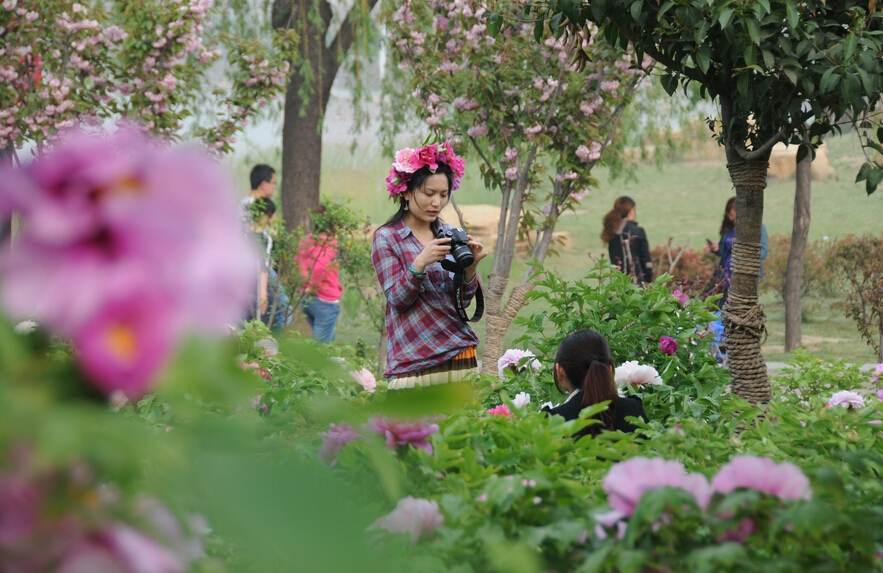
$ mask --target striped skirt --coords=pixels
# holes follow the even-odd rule
[[[477,355],[475,347],[470,347],[454,357],[436,366],[416,373],[411,373],[388,380],[388,389],[393,390],[451,383],[464,381],[470,376],[478,373]]]

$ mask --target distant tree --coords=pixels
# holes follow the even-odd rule
[[[595,165],[615,158],[622,114],[646,74],[631,52],[596,42],[592,30],[583,34],[580,41],[593,60],[592,74],[582,74],[569,61],[569,54],[563,41],[550,38],[537,48],[533,27],[519,21],[523,3],[515,0],[500,0],[493,5],[499,11],[487,19],[483,1],[477,0],[393,2],[383,14],[390,40],[394,45],[388,106],[393,110],[413,110],[429,129],[445,138],[458,140],[464,150],[480,159],[480,170],[487,188],[501,191],[501,209],[491,272],[486,291],[487,334],[482,359],[482,372],[495,374],[507,328],[525,303],[525,295],[532,289],[531,274],[539,268],[553,247],[553,233],[559,217],[565,210],[574,208],[596,182],[590,174]],[[504,303],[518,240],[526,240],[528,269]],[[403,127],[391,113],[392,130]]]
[[[231,151],[235,135],[264,104],[280,94],[287,69],[286,56],[296,44],[294,33],[281,34],[265,39],[210,32],[212,0],[144,0],[139,2],[5,0],[0,8],[0,78],[0,150],[10,161],[18,161],[17,151],[28,145],[37,154],[65,129],[75,126],[100,126],[106,121],[127,120],[153,134],[173,141],[194,134],[216,153]],[[209,67],[225,51],[228,63],[224,90],[205,79]],[[201,122],[192,122],[195,110],[206,97],[210,93],[212,111]]]
[[[727,331],[727,348],[734,393],[754,403],[770,400],[770,386],[760,348],[765,319],[757,298],[757,281],[760,259],[760,234],[769,155],[776,142],[799,145],[798,160],[814,150],[824,135],[837,129],[838,122],[853,122],[860,127],[865,146],[878,151],[883,148],[869,137],[870,115],[880,102],[883,61],[881,54],[881,14],[875,1],[859,0],[749,0],[745,1],[669,0],[552,0],[537,8],[539,19],[547,22],[553,35],[564,33],[577,50],[587,29],[598,25],[604,38],[612,45],[633,45],[639,55],[647,54],[664,66],[663,82],[670,93],[695,82],[703,96],[714,99],[719,107],[719,117],[708,122],[726,151],[727,165],[737,195],[737,217],[732,266],[732,282],[723,316]],[[872,193],[883,178],[881,166],[870,161],[862,166],[856,181],[866,180],[867,193]]]
[[[376,26],[371,17],[371,11],[378,0],[362,0],[349,3],[340,3],[323,0],[272,0],[272,23],[274,28],[294,30],[301,39],[299,48],[292,58],[292,66],[285,99],[282,139],[282,168],[281,195],[283,215],[289,230],[299,227],[310,228],[309,212],[320,203],[320,184],[322,153],[322,127],[333,84],[341,67],[346,65],[357,83],[353,87],[354,105],[358,105],[362,91],[361,77],[364,60],[371,55],[370,47],[377,35]]]

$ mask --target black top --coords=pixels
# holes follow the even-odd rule
[[[620,267],[623,272],[634,276],[634,271],[623,248],[624,243],[628,244],[632,262],[637,264],[638,276],[643,283],[650,283],[653,279],[653,269],[648,240],[644,229],[634,221],[627,221],[621,233],[614,235],[608,245],[608,251],[611,263]]]
[[[641,398],[635,395],[624,397],[620,396],[616,408],[614,422],[614,430],[630,433],[637,431],[639,428],[626,421],[625,417],[638,417],[649,423],[648,419],[644,410]],[[578,418],[582,408],[580,392],[572,394],[562,405],[554,407],[544,406],[542,410],[550,414],[559,415],[570,421]],[[589,426],[574,434],[574,438],[580,438],[591,433],[593,426]]]

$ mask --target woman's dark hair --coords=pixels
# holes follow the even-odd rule
[[[449,197],[451,197],[453,185],[453,172],[447,164],[443,163],[438,163],[438,168],[433,172],[428,167],[424,167],[414,172],[407,184],[406,192],[413,193],[415,190],[423,188],[427,179],[433,175],[438,174],[442,174],[446,176],[448,183]],[[403,193],[393,198],[398,204],[398,210],[383,226],[387,226],[395,223],[401,220],[407,212],[405,209],[407,202]],[[440,228],[440,219],[437,219],[431,223],[430,228],[435,236]]]
[[[736,197],[732,197],[727,201],[724,212],[722,224],[720,230],[720,236],[723,237],[735,228],[735,222],[730,220],[728,217],[728,213],[734,208],[736,204]]]
[[[627,196],[621,196],[615,200],[613,209],[606,214],[603,220],[603,227],[601,237],[604,244],[607,245],[621,230],[623,221],[627,218],[630,211],[636,205],[634,200]]]
[[[571,388],[561,387],[565,383],[557,377],[557,373],[553,370],[556,388],[564,394],[579,388],[583,408],[595,404],[609,400],[610,404],[607,410],[602,412],[596,416],[603,424],[589,427],[589,433],[596,435],[602,429],[613,430],[615,417],[619,398],[612,371],[614,365],[608,344],[602,335],[590,329],[583,329],[572,333],[564,339],[559,347],[555,361],[563,369]]]

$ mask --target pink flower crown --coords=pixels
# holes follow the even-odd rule
[[[433,172],[437,171],[439,163],[444,163],[450,168],[453,174],[451,191],[458,189],[465,170],[465,159],[456,156],[449,141],[438,144],[431,144],[417,149],[405,148],[396,152],[394,161],[389,175],[386,179],[387,188],[392,198],[407,191],[407,184],[415,172],[424,167],[428,167]]]

